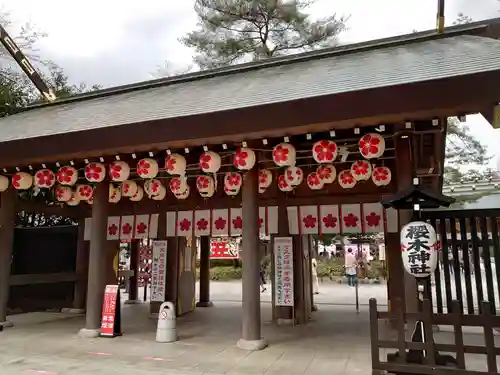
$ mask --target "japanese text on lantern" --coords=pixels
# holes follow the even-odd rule
[[[417,277],[427,277],[433,272],[436,266],[437,258],[437,241],[434,229],[428,224],[424,222],[413,222],[408,224],[402,229],[401,238],[401,247],[403,259],[403,263],[407,272]]]
[[[105,289],[103,305],[102,311],[101,328],[101,335],[113,335],[114,329],[116,309],[117,298],[118,294],[118,285],[106,285]]]
[[[165,285],[166,273],[167,251],[167,241],[154,241],[153,244],[152,256],[151,279],[151,301],[164,302],[165,300]]]
[[[293,272],[293,246],[291,237],[276,237],[274,240],[275,274],[275,300],[276,306],[294,306]]]

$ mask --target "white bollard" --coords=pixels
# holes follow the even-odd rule
[[[157,326],[156,341],[162,343],[168,343],[177,341],[178,337],[176,327],[176,321],[175,308],[173,302],[165,302],[160,306]]]

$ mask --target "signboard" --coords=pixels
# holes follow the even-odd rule
[[[380,261],[384,261],[386,260],[385,253],[385,244],[379,244],[379,259]]]
[[[165,285],[166,281],[166,274],[167,252],[167,241],[153,241],[152,248],[151,280],[151,301],[158,302],[164,302],[166,297]]]
[[[101,331],[100,336],[105,337],[115,337],[121,335],[121,325],[120,302],[120,293],[118,285],[106,285],[104,295],[103,305],[102,310],[101,327]]]
[[[427,277],[431,275],[437,267],[438,257],[437,251],[439,247],[435,230],[430,224],[422,221],[417,221],[406,224],[401,230],[400,238],[401,242],[401,251],[404,268],[409,273],[418,278],[423,277]]]
[[[294,306],[294,295],[293,272],[293,246],[292,237],[276,237],[274,240],[275,288],[275,302],[276,306]]]
[[[211,238],[210,243],[210,259],[238,259],[238,253],[236,241],[234,238],[226,237],[221,237],[219,238]]]

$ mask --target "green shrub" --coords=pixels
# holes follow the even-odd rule
[[[241,268],[235,268],[232,266],[224,266],[222,267],[214,267],[210,269],[210,276],[211,280],[218,281],[223,281],[238,280],[242,278],[242,272]],[[197,280],[199,280],[199,270],[197,267],[196,274]]]

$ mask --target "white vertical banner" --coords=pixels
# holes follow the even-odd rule
[[[293,246],[292,237],[275,237],[274,242],[275,277],[275,302],[276,306],[294,306],[294,294],[293,271]]]
[[[164,302],[166,297],[165,289],[166,275],[167,251],[167,241],[155,240],[152,246],[152,256],[151,279],[151,301],[160,302]]]

